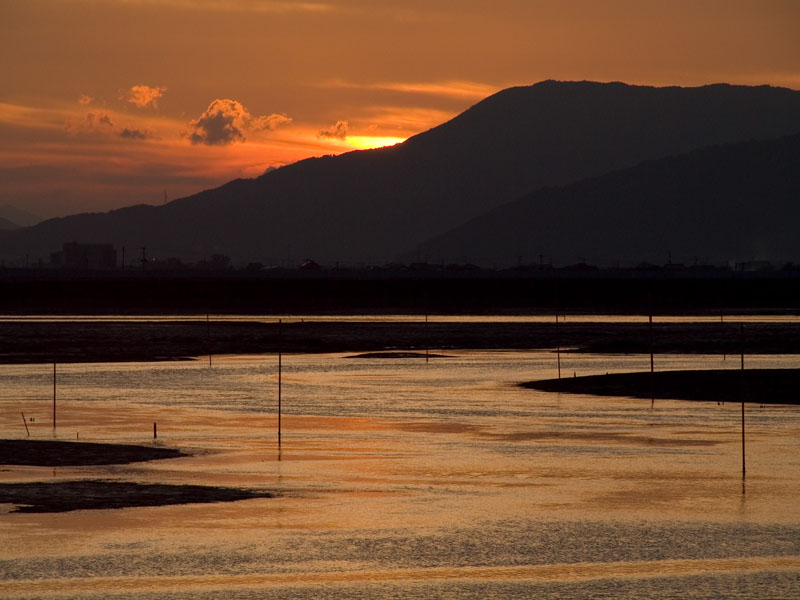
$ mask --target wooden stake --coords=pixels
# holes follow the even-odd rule
[[[56,364],[54,361],[53,366],[53,434],[55,437],[56,431]]]
[[[741,433],[742,455],[742,477],[744,482],[746,475],[746,455],[745,426],[744,379],[744,324],[740,323],[740,330],[741,356],[741,365],[742,381],[740,386],[741,404]]]
[[[650,357],[650,369],[651,405],[651,409],[654,405],[654,354],[653,331],[653,327],[652,308],[649,314],[649,335]]]
[[[279,326],[278,330],[279,334],[278,369],[278,445],[280,450],[281,444],[281,437],[282,433],[281,429],[282,409],[282,357],[281,344],[282,340],[281,336],[282,320],[279,319]]]
[[[425,362],[427,363],[429,362],[429,358],[428,345],[429,347],[428,338],[428,316],[426,313],[425,318]]]
[[[722,340],[723,348],[724,348],[724,318],[723,311],[720,311],[720,320],[721,328]],[[726,349],[724,349],[723,350],[723,361],[726,361],[727,353]]]
[[[30,434],[24,414],[24,412],[21,412],[23,423],[25,427],[26,431],[28,437],[30,437]]]
[[[556,322],[557,352],[557,358],[558,378],[560,381],[561,377],[561,372],[560,351],[560,338],[558,334],[558,325],[559,321],[558,319],[558,315],[556,312],[555,318]]]
[[[154,440],[157,439],[157,424],[155,421],[153,424],[153,438]]]

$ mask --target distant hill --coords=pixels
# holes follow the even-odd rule
[[[695,257],[712,262],[729,261],[782,260],[800,262],[800,134],[776,139],[710,147],[674,157],[644,162],[638,166],[557,188],[546,188],[497,208],[423,244],[400,258],[409,261],[420,255],[458,261],[502,265],[537,261],[540,254],[562,266],[583,261],[609,264],[617,260],[665,263],[670,255],[683,263]]]
[[[19,225],[1,216],[0,217],[0,230],[5,230],[18,229]]]
[[[394,147],[305,160],[270,172],[254,180],[240,180],[161,206],[134,206],[102,214],[85,214],[46,221],[30,228],[0,233],[0,257],[7,259],[26,255],[46,257],[66,241],[111,242],[117,247],[148,248],[148,255],[196,260],[217,253],[229,254],[236,262],[257,261],[273,265],[310,258],[327,265],[336,261],[379,263],[490,210],[544,186],[557,186],[704,146],[750,139],[765,139],[800,132],[800,92],[781,88],[715,85],[693,88],[632,86],[619,83],[565,82],[548,81],[527,87],[510,88],[488,98],[448,122]]]
[[[42,218],[34,214],[27,211],[8,204],[0,205],[0,218],[4,219],[13,223],[15,227],[25,227],[34,225],[42,221]]]

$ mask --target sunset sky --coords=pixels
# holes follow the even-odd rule
[[[246,0],[0,0],[0,201],[48,217],[142,203],[158,204],[216,186],[234,178],[258,176],[267,169],[307,157],[391,144],[443,122],[499,89],[548,79],[614,81],[659,85],[699,85],[716,82],[778,85],[800,90],[800,2],[793,0],[498,0],[491,2],[472,0],[346,0],[294,1]]]

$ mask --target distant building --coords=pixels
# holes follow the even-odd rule
[[[736,262],[733,270],[743,272],[769,272],[774,270],[774,267],[770,261],[762,260],[750,260],[752,261]]]
[[[86,244],[75,242],[63,243],[63,251],[51,253],[51,265],[62,267],[76,269],[114,269],[117,265],[117,253],[112,244]]]

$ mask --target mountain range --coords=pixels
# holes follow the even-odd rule
[[[604,265],[646,263],[720,264],[725,262],[796,261],[800,258],[800,134],[770,140],[752,141],[703,148],[682,155],[644,162],[634,167],[560,187],[544,188],[492,210],[444,234],[426,242],[402,258],[410,261],[421,257],[456,257],[460,261],[488,266],[535,262],[538,256],[548,264],[565,265],[587,263]]]
[[[160,206],[137,205],[104,213],[72,215],[0,234],[0,257],[46,256],[67,241],[105,242],[130,248],[147,247],[150,256],[199,260],[221,252],[238,262],[295,263],[307,257],[324,264],[379,262],[416,258],[445,261],[537,255],[639,258],[671,250],[727,258],[731,251],[770,256],[795,250],[772,235],[765,214],[759,222],[758,240],[742,245],[730,244],[731,236],[751,235],[753,227],[720,226],[719,216],[727,211],[726,197],[736,190],[733,182],[721,191],[716,185],[746,176],[748,161],[720,162],[713,149],[694,155],[696,149],[751,140],[769,140],[800,132],[800,92],[783,88],[718,84],[692,88],[635,86],[618,83],[545,81],[531,86],[506,89],[482,101],[450,121],[391,147],[304,160],[247,180],[242,179]],[[692,182],[693,200],[665,222],[665,203],[684,197],[680,182]],[[740,198],[755,205],[731,212],[731,221],[756,212],[769,190]],[[715,184],[702,185],[706,160],[717,161],[715,169],[736,169],[716,174]],[[767,147],[753,145],[740,149],[755,156]],[[630,230],[643,220],[649,224],[634,236]],[[703,246],[680,245],[689,239],[703,239]],[[790,138],[783,150],[796,153],[796,146]],[[777,210],[775,226],[786,226]],[[689,153],[685,158],[666,158]]]

